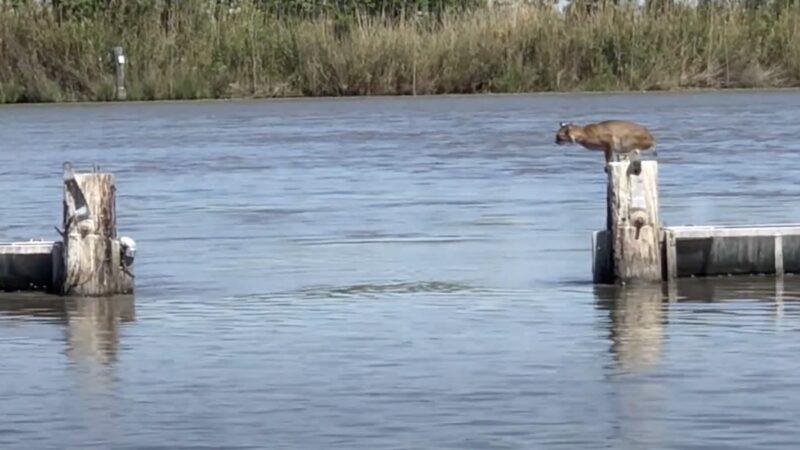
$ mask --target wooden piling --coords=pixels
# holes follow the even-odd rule
[[[669,290],[674,292],[677,278],[742,275],[771,274],[780,280],[787,274],[800,274],[800,223],[768,224],[763,225],[661,226],[659,219],[659,207],[657,183],[657,163],[653,161],[641,161],[638,169],[629,161],[612,161],[608,165],[606,230],[594,231],[592,238],[592,260],[593,280],[595,284],[629,283],[640,282],[645,283],[667,281]]]
[[[116,224],[116,207],[114,178],[112,174],[95,172],[75,175],[70,164],[66,163],[64,167],[64,242],[63,249],[64,277],[61,293],[65,295],[100,296],[129,293],[133,292],[133,276],[130,269],[125,263],[124,246],[117,237]]]
[[[127,96],[125,84],[125,68],[126,60],[122,46],[115,46],[112,51],[115,69],[115,96],[117,100],[126,100]]]
[[[637,175],[629,161],[608,163],[608,196],[607,200],[608,218],[612,257],[611,262],[614,280],[624,284],[640,282],[660,282],[662,278],[660,239],[661,230],[658,211],[657,166],[656,161],[642,161],[640,170]]]

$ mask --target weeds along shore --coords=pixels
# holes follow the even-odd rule
[[[704,7],[676,4],[658,11],[632,7],[570,8],[562,12],[547,6],[470,7],[425,14],[387,15],[359,12],[345,15],[331,12],[304,15],[277,13],[245,0],[234,9],[209,7],[209,1],[187,0],[160,7],[100,10],[77,16],[64,16],[34,2],[0,8],[0,103],[27,102],[100,101],[114,98],[114,70],[110,53],[112,46],[122,45],[127,56],[126,85],[128,100],[150,100],[211,98],[472,93],[512,93],[546,91],[664,90],[699,88],[800,87],[800,4],[750,9],[743,6]]]

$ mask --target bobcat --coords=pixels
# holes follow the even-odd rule
[[[653,149],[654,156],[658,156],[655,150],[656,141],[648,129],[641,125],[629,121],[619,120],[609,120],[582,126],[571,123],[561,123],[555,138],[555,143],[559,145],[570,144],[578,144],[589,150],[603,150],[606,164],[605,171],[609,171],[607,164],[611,161],[612,152],[630,159],[631,155],[635,156],[634,164],[638,163],[641,151]]]

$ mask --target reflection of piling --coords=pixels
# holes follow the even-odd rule
[[[108,298],[98,298],[86,297],[71,299],[67,304],[66,312],[68,325],[67,330],[70,357],[76,360],[91,359],[101,364],[106,365],[116,361],[119,343],[119,331],[121,323],[133,321],[135,317],[133,296],[120,296]]]
[[[674,303],[693,303],[698,304],[734,301],[746,298],[763,304],[765,310],[772,308],[772,312],[764,312],[765,316],[770,314],[777,323],[783,318],[785,302],[800,299],[800,277],[740,277],[708,278],[700,277],[689,279],[680,279],[667,284],[638,284],[622,286],[594,286],[594,294],[597,307],[608,312],[608,327],[611,350],[620,368],[629,371],[642,371],[654,366],[660,361],[663,349],[665,330],[667,326],[667,309]]]
[[[613,287],[604,292],[596,290],[597,300],[610,311],[610,328],[611,350],[622,369],[633,371],[642,371],[657,365],[661,359],[664,337],[664,296],[660,285],[631,285],[622,287]]]
[[[68,347],[67,352],[74,362],[90,360],[104,365],[116,361],[120,338],[120,329],[124,324],[135,320],[135,306],[133,296],[128,295],[103,298],[91,297],[75,297],[66,299],[35,292],[27,292],[18,294],[11,294],[0,297],[0,315],[24,318],[36,317],[47,318],[48,323],[65,326]]]

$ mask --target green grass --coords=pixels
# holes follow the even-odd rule
[[[351,21],[321,16],[302,18],[269,14],[247,3],[235,13],[206,11],[198,0],[184,0],[172,10],[129,13],[100,13],[89,17],[58,21],[50,11],[31,6],[0,10],[0,102],[105,101],[113,98],[113,68],[109,52],[114,45],[123,45],[128,58],[127,87],[129,100],[193,99],[208,98],[471,93],[513,93],[545,91],[665,90],[696,88],[800,87],[800,6],[750,11],[739,7],[707,10],[677,5],[661,15],[628,8],[605,8],[593,14],[569,12],[566,16],[541,6],[445,13],[439,18],[386,19],[374,16],[354,16]]]

